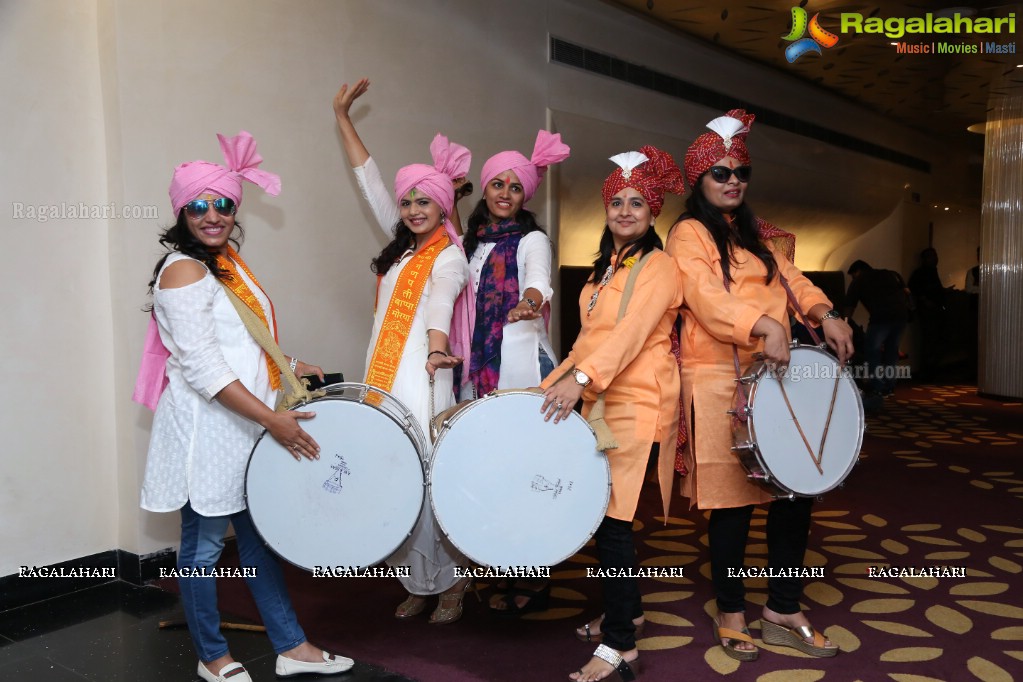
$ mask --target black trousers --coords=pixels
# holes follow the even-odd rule
[[[628,651],[636,647],[634,619],[643,615],[638,579],[633,577],[610,577],[604,576],[602,582],[605,617],[601,627],[604,636],[603,643],[619,651]],[[602,569],[633,569],[636,565],[636,555],[631,521],[624,521],[605,516],[595,534],[599,564]]]
[[[728,569],[741,569],[744,565],[746,544],[754,505],[712,510],[709,523],[709,535],[712,575],[719,613],[745,612],[745,588],[741,577],[729,577]],[[770,568],[802,568],[808,537],[813,498],[795,498],[794,500],[780,499],[770,503],[767,519],[768,564]],[[802,593],[802,579],[797,577],[773,577],[768,580],[768,596],[767,607],[781,615],[800,612],[799,600]]]

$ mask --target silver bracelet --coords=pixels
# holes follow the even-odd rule
[[[297,365],[299,361],[297,357],[293,356],[291,359],[290,364],[290,369],[292,373],[294,373],[296,369]]]

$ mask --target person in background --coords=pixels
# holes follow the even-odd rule
[[[917,374],[920,381],[929,382],[937,378],[944,353],[946,314],[946,289],[942,284],[938,269],[938,254],[934,248],[928,247],[920,252],[921,265],[911,274],[908,283],[909,289],[913,295],[919,323],[920,362]]]
[[[894,394],[895,380],[894,372],[898,362],[900,342],[909,320],[908,290],[901,276],[896,271],[874,268],[862,260],[855,260],[847,271],[852,280],[847,291],[844,311],[847,318],[852,316],[858,304],[862,304],[869,314],[869,319],[865,337],[865,352],[871,375],[868,382],[869,392],[876,395],[887,396]]]

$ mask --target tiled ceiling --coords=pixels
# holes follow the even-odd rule
[[[966,135],[966,126],[985,121],[993,83],[996,91],[1023,89],[1022,54],[898,54],[891,38],[875,34],[839,34],[840,14],[853,11],[867,17],[922,17],[927,11],[943,17],[957,11],[965,17],[1004,17],[1016,11],[1017,30],[1023,33],[1023,13],[1020,6],[992,0],[987,2],[873,3],[842,2],[838,0],[810,0],[735,2],[709,2],[686,0],[613,0],[618,4],[671,28],[811,82],[915,128],[940,135]],[[793,6],[802,6],[810,17],[819,12],[819,25],[839,35],[838,43],[819,54],[807,54],[790,65],[785,58],[785,48],[792,43],[781,38],[790,32]],[[978,44],[980,37],[937,34],[930,36],[906,36],[907,42],[945,41]],[[1016,42],[1018,34],[1004,31],[988,38],[1001,43]]]

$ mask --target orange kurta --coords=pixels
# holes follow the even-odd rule
[[[735,249],[730,292],[725,289],[718,250],[708,230],[698,220],[686,219],[677,224],[669,235],[666,251],[676,261],[685,295],[682,310],[683,325],[680,340],[682,363],[682,390],[686,414],[691,415],[690,441],[684,456],[690,475],[683,480],[682,493],[701,509],[727,508],[767,502],[772,499],[766,491],[747,480],[746,472],[730,449],[732,445],[731,417],[726,412],[733,408],[735,377],[732,344],[737,344],[740,368],[744,369],[753,362],[753,354],[762,350],[763,339],[750,337],[752,327],[762,315],[768,315],[789,329],[789,307],[786,292],[777,276],[768,285],[764,263],[744,249]],[[804,312],[821,303],[831,306],[830,301],[783,254],[774,251],[779,272],[785,277]]]
[[[599,393],[604,392],[606,421],[620,446],[607,451],[612,480],[611,498],[607,516],[630,522],[634,517],[651,447],[655,441],[662,442],[658,473],[666,516],[671,490],[678,415],[679,376],[669,337],[682,298],[678,272],[673,261],[663,252],[655,251],[637,277],[624,319],[616,323],[629,269],[621,266],[602,290],[589,317],[585,311],[598,284],[589,282],[580,294],[581,331],[567,358],[541,385],[546,388],[573,366],[590,376],[592,382],[583,393],[583,416],[588,415]]]

